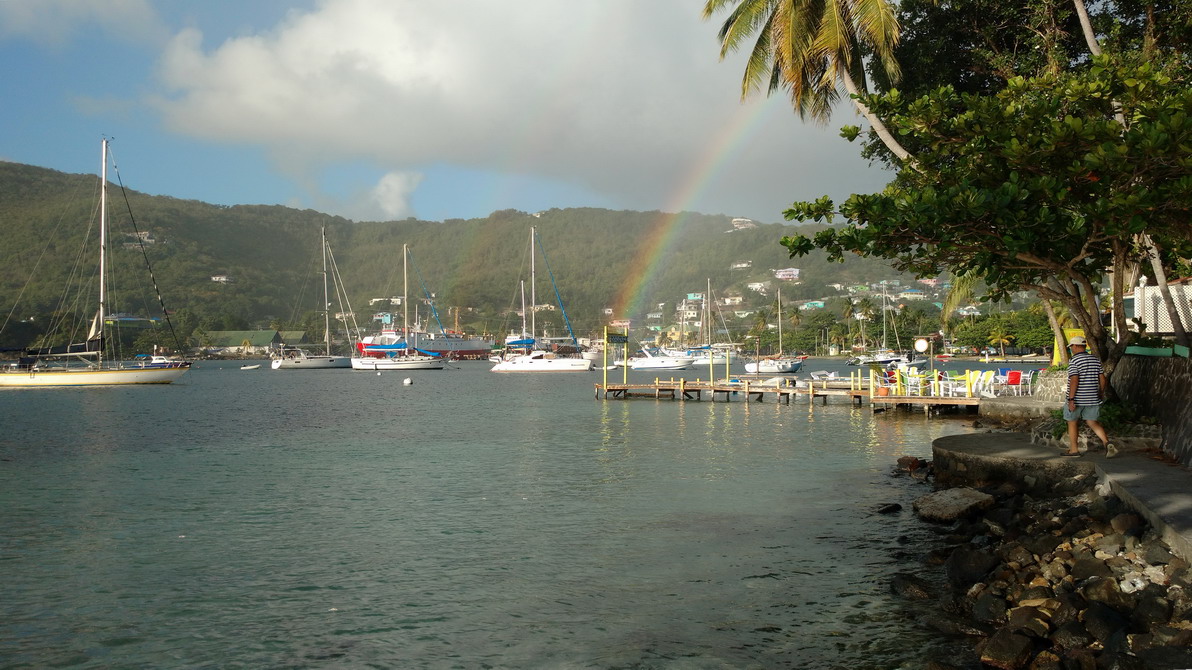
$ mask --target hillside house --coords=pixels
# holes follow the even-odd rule
[[[800,269],[796,268],[785,268],[774,270],[774,277],[779,280],[788,281],[794,281],[799,279],[800,273]]]
[[[752,282],[747,285],[747,289],[763,295],[767,294],[770,282]]]

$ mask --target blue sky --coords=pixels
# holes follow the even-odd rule
[[[501,209],[537,210],[568,207],[705,212],[776,222],[793,200],[879,190],[890,175],[859,158],[859,147],[837,137],[839,126],[859,122],[850,108],[842,107],[826,127],[804,123],[790,110],[786,98],[740,100],[741,55],[719,61],[716,20],[702,21],[700,0],[547,0],[430,2],[399,0],[237,1],[71,0],[0,0],[1,122],[0,159],[76,173],[97,171],[100,137],[110,136],[124,185],[144,192],[222,204],[278,204],[319,210],[359,220],[474,218]]]

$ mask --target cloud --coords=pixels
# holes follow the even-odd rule
[[[853,148],[825,129],[802,125],[781,100],[739,103],[741,60],[719,63],[714,23],[700,20],[698,3],[679,0],[572,2],[521,0],[514,5],[492,2],[427,2],[412,0],[325,0],[310,11],[291,11],[274,28],[235,36],[209,47],[198,29],[179,30],[164,51],[158,72],[163,91],[152,100],[170,130],[198,138],[264,147],[278,167],[305,184],[327,164],[360,161],[394,173],[414,173],[431,164],[565,181],[633,208],[700,207],[703,211],[757,206],[760,197],[774,214],[806,188],[808,198],[866,171]],[[390,189],[389,206],[405,208],[416,181],[381,182],[377,188]],[[843,173],[818,158],[832,154],[852,156]]]
[[[371,192],[371,202],[375,204],[382,217],[361,217],[368,218],[398,219],[413,215],[413,209],[410,204],[411,196],[423,178],[423,174],[406,172],[390,172],[382,177]]]

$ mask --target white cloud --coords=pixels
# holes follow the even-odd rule
[[[410,199],[414,191],[422,180],[424,176],[419,173],[401,172],[390,172],[381,178],[370,194],[371,200],[383,216],[379,217],[360,217],[364,218],[376,218],[386,220],[403,218],[413,215],[413,209],[410,204]]]
[[[836,132],[802,125],[781,100],[751,102],[743,112],[738,99],[741,62],[719,63],[715,22],[700,21],[700,4],[681,0],[520,1],[516,3],[397,0],[323,0],[313,11],[293,11],[271,30],[241,35],[207,47],[198,29],[177,32],[164,52],[159,73],[166,92],[154,101],[172,131],[222,142],[255,144],[266,148],[279,168],[305,184],[327,164],[360,161],[403,174],[431,164],[447,164],[496,173],[535,175],[573,183],[632,208],[649,209],[688,206],[705,211],[768,212],[771,221],[790,200],[838,190],[844,182],[868,174],[855,148],[834,137]],[[413,184],[399,181],[391,203],[407,203]],[[765,105],[781,107],[781,113],[755,111]],[[844,113],[835,126],[852,120]],[[753,118],[764,113],[764,125]]]

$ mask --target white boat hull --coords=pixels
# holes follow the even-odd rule
[[[534,355],[518,356],[499,362],[492,368],[492,372],[585,372],[593,369],[593,362],[582,358],[553,358]]]
[[[351,358],[342,356],[307,356],[305,357],[276,359],[271,362],[272,369],[320,369],[351,368]]]
[[[802,360],[796,359],[781,358],[777,359],[763,359],[759,361],[751,362],[745,365],[746,371],[750,373],[769,374],[790,374],[798,372],[801,368],[803,364]]]
[[[353,357],[351,361],[351,367],[355,370],[383,371],[388,370],[440,370],[444,368],[444,362],[441,358],[427,357],[405,358],[400,357],[386,358],[379,358],[365,357],[361,358]]]
[[[36,368],[29,370],[24,369],[6,368],[0,373],[0,387],[55,387],[142,384],[164,384],[171,383],[179,378],[189,370],[189,363],[175,367],[123,368],[111,368],[97,369],[78,367],[74,368],[66,367],[59,368],[51,367]]]
[[[629,367],[634,370],[684,370],[691,367],[695,359],[688,357],[664,357],[653,356],[642,358],[631,358],[629,361]]]

